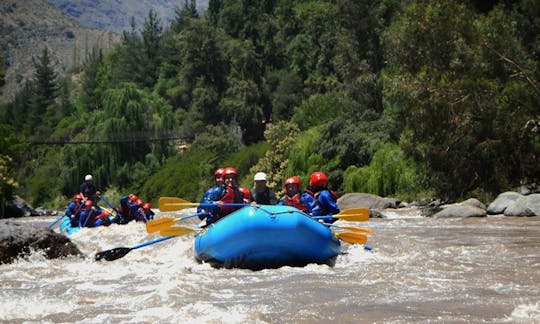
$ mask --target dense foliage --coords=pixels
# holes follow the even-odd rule
[[[331,187],[341,193],[355,191],[414,199],[419,195],[438,196],[450,200],[472,195],[485,199],[522,183],[540,181],[540,20],[540,5],[537,1],[503,2],[488,6],[478,1],[436,0],[381,1],[353,0],[324,1],[214,0],[206,13],[198,13],[194,1],[186,1],[169,27],[164,25],[151,10],[143,26],[123,33],[122,43],[104,53],[94,50],[87,57],[82,74],[65,78],[56,74],[46,48],[35,60],[35,74],[13,101],[2,106],[0,122],[14,128],[22,140],[2,145],[1,176],[17,173],[20,194],[37,204],[52,202],[59,195],[72,196],[87,172],[93,174],[99,187],[137,193],[149,201],[161,196],[176,196],[196,201],[212,179],[212,171],[219,166],[233,165],[240,170],[242,186],[251,186],[251,175],[265,170],[278,191],[285,177],[299,175],[305,186],[310,172],[320,170],[328,173]],[[25,143],[35,144],[23,152],[3,146],[19,146]],[[71,145],[37,145],[45,142]]]

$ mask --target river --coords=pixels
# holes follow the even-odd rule
[[[95,262],[93,258],[96,252],[117,247],[129,247],[158,237],[146,233],[143,224],[137,223],[82,230],[72,235],[71,239],[87,257],[47,260],[38,251],[12,264],[0,265],[0,321],[12,323],[258,323],[348,323],[540,323],[540,217],[523,218],[498,216],[483,218],[434,219],[421,217],[414,213],[397,213],[387,218],[352,224],[373,229],[377,233],[368,240],[369,250],[360,245],[343,244],[343,254],[338,257],[335,266],[311,265],[299,268],[287,267],[257,271],[234,269],[216,269],[206,264],[198,264],[193,257],[193,235],[190,234],[134,250],[119,260]],[[46,226],[56,218],[52,217],[35,217],[20,221]]]

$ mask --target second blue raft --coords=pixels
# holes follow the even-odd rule
[[[197,260],[229,268],[244,268],[256,270],[267,268],[277,268],[283,266],[304,266],[311,263],[334,265],[335,260],[341,249],[340,242],[326,226],[314,220],[294,207],[284,206],[248,206],[238,210],[206,228],[195,237],[195,256]]]

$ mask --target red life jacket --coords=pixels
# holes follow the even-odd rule
[[[334,201],[337,201],[339,197],[338,197],[336,193],[332,190],[327,189]],[[318,200],[318,195],[319,197],[320,192],[322,192],[322,190],[315,193],[316,194],[311,193],[315,199],[316,200]]]
[[[291,197],[290,196],[286,196],[284,201],[284,205],[291,206],[292,206],[304,212],[307,210],[307,209],[304,203],[301,201],[299,192],[297,193]]]
[[[229,186],[224,189],[224,192],[220,200],[225,204],[238,203],[243,203],[243,193],[239,191],[239,189],[235,187],[229,187]],[[222,206],[221,209],[221,215],[223,216],[227,215],[240,208],[241,207],[226,206]]]

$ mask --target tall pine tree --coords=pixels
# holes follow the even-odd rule
[[[42,120],[49,115],[54,115],[54,104],[58,94],[58,75],[55,71],[49,56],[49,52],[47,47],[45,47],[41,56],[36,59],[33,59],[35,69],[32,95],[30,101],[30,113],[29,120],[31,128],[36,128],[41,125]],[[47,131],[42,127],[39,128],[42,130],[37,132],[37,136],[45,135],[40,131]]]

